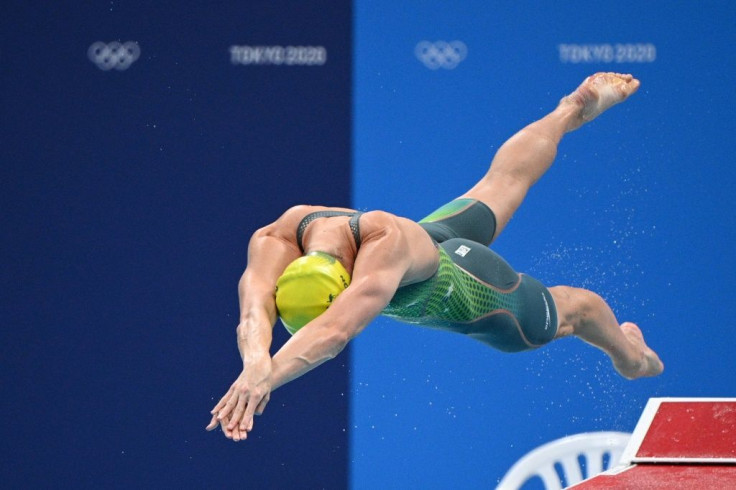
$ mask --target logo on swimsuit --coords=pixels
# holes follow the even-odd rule
[[[434,42],[426,41],[420,41],[415,48],[415,56],[429,69],[436,70],[440,68],[449,69],[453,69],[457,67],[459,63],[465,59],[467,55],[467,47],[463,42],[459,41],[445,42],[447,41],[438,41]]]
[[[551,318],[549,305],[546,297],[543,292],[542,295],[544,301],[546,313],[545,328],[545,332],[549,327],[551,322]]]
[[[122,43],[115,41],[107,44],[99,41],[92,44],[88,49],[88,57],[100,70],[107,71],[114,69],[121,71],[128,69],[140,56],[140,48],[137,42],[130,41]]]
[[[462,257],[465,257],[471,250],[471,248],[464,245],[460,245],[454,252],[456,254]]]

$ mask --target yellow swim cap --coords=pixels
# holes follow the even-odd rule
[[[276,298],[276,306],[281,320],[285,327],[292,335],[306,324],[324,312],[339,294],[347,288],[351,279],[349,274],[339,261],[330,255],[322,252],[312,252],[293,261],[284,271],[277,281]]]

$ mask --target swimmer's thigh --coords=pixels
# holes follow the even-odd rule
[[[463,238],[487,245],[491,244],[496,228],[496,219],[492,210],[483,202],[475,199],[461,198],[444,205],[423,219],[419,223],[430,235],[434,240],[440,243],[452,238]]]

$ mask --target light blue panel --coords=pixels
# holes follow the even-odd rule
[[[611,303],[620,319],[637,321],[666,364],[666,374],[654,380],[625,381],[616,374],[605,355],[573,338],[533,352],[513,355],[496,352],[469,339],[378,319],[353,343],[351,478],[354,488],[491,488],[518,457],[537,445],[563,435],[592,430],[632,430],[647,399],[653,396],[736,396],[733,320],[734,222],[734,98],[736,7],[730,2],[561,2],[399,2],[364,0],[356,3],[355,56],[354,205],[362,209],[380,208],[417,219],[469,188],[486,170],[495,150],[517,129],[552,110],[559,99],[595,71],[633,72],[643,82],[639,94],[564,140],[554,167],[531,192],[522,208],[494,246],[517,270],[530,273],[548,284],[568,284],[596,290]],[[428,69],[415,55],[415,46],[424,41],[462,41],[468,54],[454,69]]]

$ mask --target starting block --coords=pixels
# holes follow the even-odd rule
[[[700,489],[736,489],[736,398],[652,398],[648,402],[623,454],[619,465],[603,473],[571,487],[577,490],[608,489],[665,489],[677,488]]]

